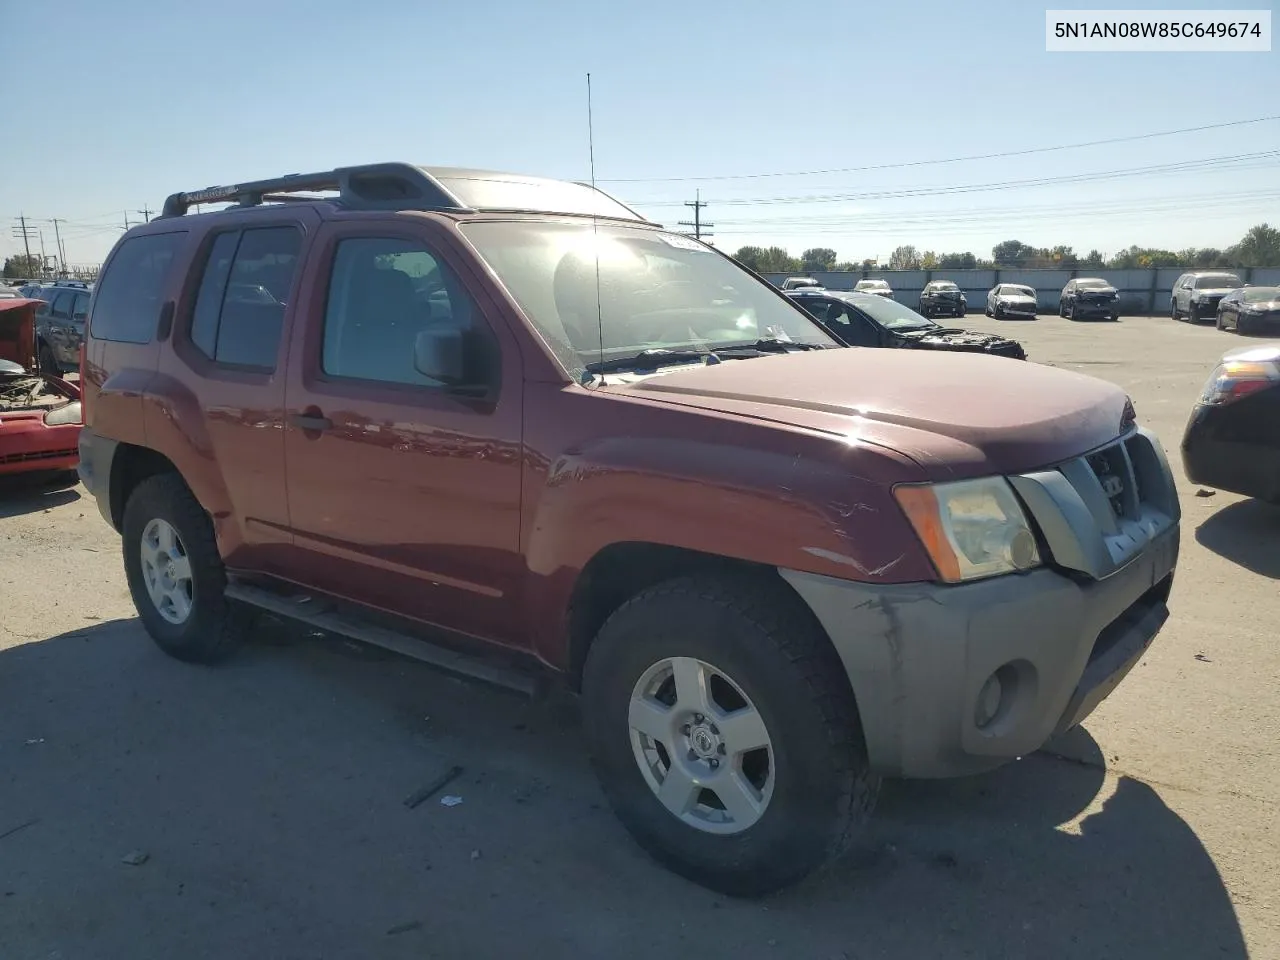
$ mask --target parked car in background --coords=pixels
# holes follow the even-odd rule
[[[1032,287],[1020,284],[1002,283],[991,289],[987,295],[985,315],[998,319],[1004,319],[1008,317],[1029,317],[1034,319],[1038,312],[1038,299],[1036,291]]]
[[[1184,468],[1188,478],[1194,483],[1280,504],[1280,344],[1241,347],[1225,353],[1211,374],[1187,424],[1181,446]]]
[[[41,370],[56,374],[78,370],[80,363],[80,352],[91,293],[84,285],[73,286],[65,284],[42,287],[37,296],[43,301],[36,314],[37,346]]]
[[[1118,319],[1118,290],[1105,280],[1096,278],[1079,278],[1068,281],[1061,292],[1059,306],[1059,315],[1075,320],[1101,316],[1113,321]]]
[[[965,316],[967,309],[967,300],[964,294],[953,281],[940,280],[927,283],[920,294],[919,301],[919,313],[929,318],[939,315],[949,316],[958,318]]]
[[[1194,324],[1215,316],[1219,302],[1230,292],[1245,286],[1244,281],[1235,274],[1227,272],[1190,272],[1182,275],[1176,282],[1171,294],[1171,317],[1175,320],[1185,318]]]
[[[865,279],[857,281],[853,291],[871,294],[891,299],[893,296],[893,292],[888,282],[882,279]]]
[[[1258,334],[1280,334],[1280,286],[1250,286],[1231,291],[1219,301],[1216,314],[1216,325],[1219,330],[1231,330],[1243,335]]]
[[[723,893],[758,896],[795,882],[845,850],[869,815],[881,776],[958,777],[1017,760],[1084,720],[1138,662],[1162,627],[1178,555],[1180,507],[1164,454],[1117,385],[1071,371],[954,353],[846,350],[781,292],[710,246],[651,223],[591,186],[514,175],[385,163],[171,194],[160,217],[123,234],[106,260],[89,317],[80,477],[122,542],[123,570],[142,626],[168,655],[190,662],[217,662],[235,651],[255,608],[526,691],[547,671],[581,693],[582,737],[609,803],[639,843],[667,868]],[[259,282],[275,302],[227,299],[226,288]],[[234,201],[228,210],[187,215],[192,204]],[[906,309],[866,295],[860,310]]]
[[[78,464],[78,441],[81,425],[80,392],[78,387],[39,368],[36,350],[35,315],[39,302],[27,298],[0,296],[0,475],[24,472],[70,470]]]
[[[820,292],[797,291],[787,294],[817,321],[825,331],[846,346],[917,349],[988,354],[1026,360],[1026,350],[1017,342],[1000,336],[955,328],[947,328],[895,301],[865,293],[828,291]]]
[[[781,290],[789,290],[805,288],[811,288],[820,289],[824,286],[815,279],[808,277],[789,277],[782,282]]]

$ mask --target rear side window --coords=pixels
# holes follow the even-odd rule
[[[225,233],[216,237],[206,262],[192,317],[190,337],[193,344],[210,359],[223,364],[269,370],[275,369],[284,316],[296,272],[302,236],[294,227],[270,227]]]
[[[72,308],[72,320],[83,323],[87,315],[89,300],[89,294],[83,292],[75,295],[75,297]]]
[[[149,343],[155,334],[166,278],[184,233],[168,233],[133,237],[125,241],[117,251],[97,286],[91,325],[92,337],[102,340],[135,343]]]

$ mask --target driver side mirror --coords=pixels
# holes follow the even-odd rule
[[[419,332],[414,344],[414,368],[424,376],[441,383],[451,392],[481,397],[487,393],[494,379],[493,374],[496,366],[489,361],[493,352],[487,338],[476,331],[460,329],[456,327],[437,327]]]

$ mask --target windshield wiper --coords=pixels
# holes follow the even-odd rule
[[[724,345],[716,348],[716,352],[740,350],[753,350],[761,352],[785,352],[790,348],[803,351],[827,349],[827,345],[787,340],[776,337],[766,337],[751,341]]]
[[[684,350],[674,350],[662,348],[650,348],[633,355],[586,363],[586,369],[593,373],[654,370],[665,365],[700,361],[715,354],[710,351]]]

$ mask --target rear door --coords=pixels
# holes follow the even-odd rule
[[[286,575],[290,536],[284,470],[284,373],[287,338],[302,260],[320,219],[311,209],[282,210],[275,208],[238,216],[229,214],[201,239],[175,313],[172,350],[163,351],[152,393],[171,406],[171,413],[148,421],[148,443],[159,449],[195,450],[195,461],[178,464],[202,503],[213,515],[221,553],[229,567]]]
[[[295,543],[294,577],[309,586],[399,615],[514,646],[526,642],[512,600],[525,571],[519,545],[523,377],[516,343],[500,322],[483,282],[449,231],[428,219],[392,218],[326,223],[318,253],[308,268],[306,322],[295,330],[286,397],[285,443],[290,511]],[[446,328],[469,332],[490,345],[498,362],[472,394],[460,393],[424,376],[415,366],[414,346],[419,333]]]

